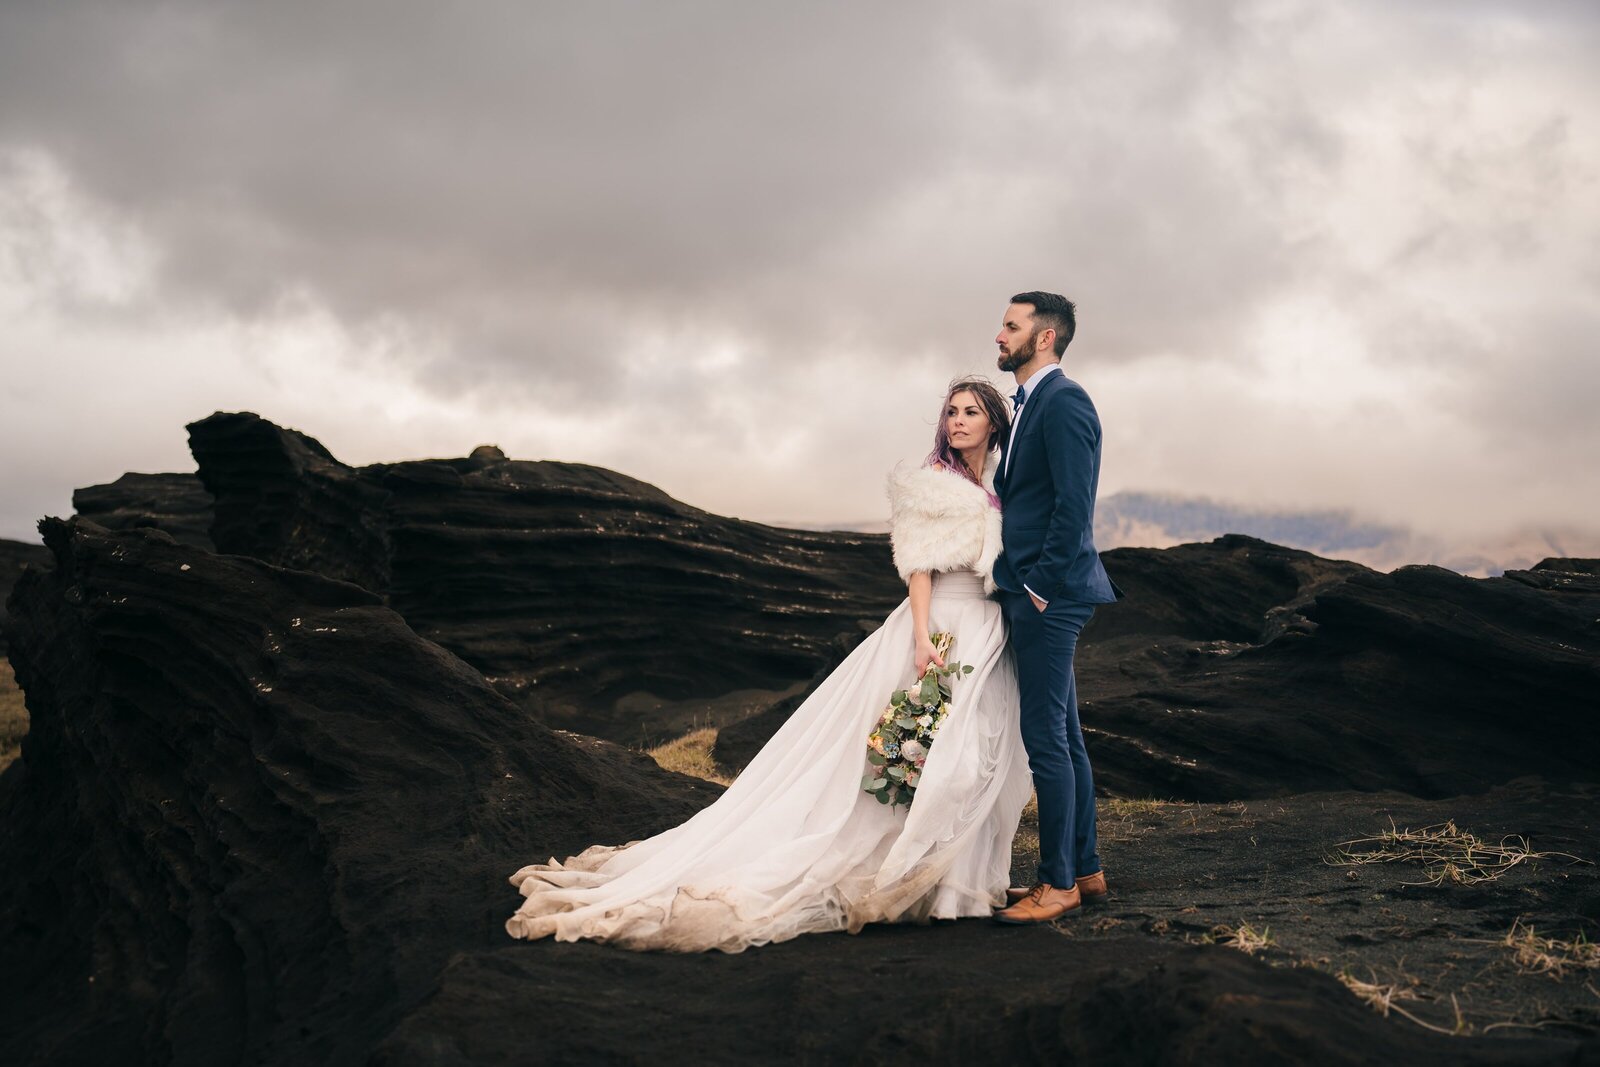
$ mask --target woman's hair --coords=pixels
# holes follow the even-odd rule
[[[978,476],[968,468],[960,452],[950,444],[945,415],[952,400],[958,394],[964,392],[972,394],[989,419],[990,431],[986,449],[991,452],[1010,430],[1010,416],[1006,402],[991,382],[980,375],[955,379],[950,383],[938,415],[934,446],[926,461],[964,475],[977,484],[982,484]]]

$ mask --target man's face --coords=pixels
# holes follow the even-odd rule
[[[1003,372],[1012,372],[1029,362],[1037,352],[1037,332],[1033,325],[1033,306],[1028,304],[1010,304],[1004,316],[1002,326],[995,340],[999,349],[997,368]]]

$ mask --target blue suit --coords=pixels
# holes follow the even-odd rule
[[[994,567],[994,578],[1008,621],[1020,689],[1022,733],[1038,798],[1040,830],[1039,880],[1062,889],[1101,869],[1096,842],[1093,779],[1078,717],[1073,663],[1078,636],[1097,604],[1114,602],[1121,594],[1107,576],[1093,542],[1093,516],[1101,453],[1101,428],[1095,408],[1083,389],[1060,373],[1051,372],[1035,386],[1021,410],[1015,435],[1003,454],[995,482],[1002,504],[1002,552]],[[1048,603],[1042,612],[1035,607],[1024,586]]]

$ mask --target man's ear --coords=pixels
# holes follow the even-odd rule
[[[1036,344],[1036,350],[1042,349],[1052,355],[1054,354],[1054,342],[1056,335],[1056,330],[1053,328],[1045,328],[1039,332]]]

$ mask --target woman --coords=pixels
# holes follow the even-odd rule
[[[510,878],[526,899],[506,927],[515,938],[599,939],[629,948],[733,952],[806,933],[860,928],[869,922],[986,916],[1005,899],[1012,839],[1032,786],[1019,730],[1017,685],[990,573],[1000,548],[1000,513],[991,482],[1010,420],[1004,400],[985,379],[961,379],[948,389],[932,452],[922,467],[890,474],[891,540],[897,570],[908,582],[908,598],[817,687],[718,800],[686,822],[655,837],[620,847],[596,846],[566,861],[526,866]],[[939,659],[929,635],[940,630],[956,635],[950,656],[975,669],[953,679],[952,710],[931,747],[910,808],[881,804],[861,789],[867,741],[889,696]]]

